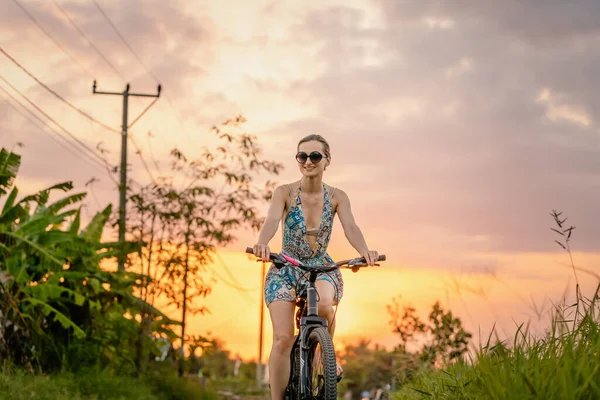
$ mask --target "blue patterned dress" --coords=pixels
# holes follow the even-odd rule
[[[320,225],[317,231],[307,231],[306,222],[302,208],[300,184],[294,197],[290,186],[286,184],[292,198],[289,210],[283,222],[282,253],[299,260],[306,265],[322,266],[335,263],[327,253],[327,249],[330,239],[334,217],[333,207],[331,201],[335,188],[330,193],[324,184],[324,202]],[[296,297],[304,293],[308,284],[308,274],[297,267],[290,266],[279,269],[271,265],[267,273],[264,292],[265,300],[267,306],[274,301],[295,301]],[[343,279],[339,269],[329,273],[320,273],[316,279],[329,281],[335,289],[334,304],[338,303],[343,294]],[[316,235],[315,245],[311,248],[307,235]]]

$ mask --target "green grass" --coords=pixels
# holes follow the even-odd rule
[[[520,329],[511,344],[499,342],[494,345],[481,346],[471,362],[462,362],[448,366],[442,370],[421,372],[414,381],[407,383],[395,396],[399,399],[496,399],[500,400],[549,399],[600,399],[600,332],[598,314],[599,308],[596,302],[599,298],[597,290],[592,300],[585,300],[578,292],[578,300],[575,305],[556,310],[550,331],[538,338]],[[570,320],[565,317],[565,311],[570,311],[575,316]]]
[[[188,380],[180,379],[173,373],[157,373],[138,379],[129,376],[98,373],[92,370],[82,371],[76,374],[68,373],[32,376],[21,371],[5,366],[0,371],[0,400],[92,400],[123,400],[127,399],[146,400],[209,400],[216,399],[216,396],[203,392],[197,384]]]

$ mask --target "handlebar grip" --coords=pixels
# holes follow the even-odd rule
[[[274,265],[279,268],[283,265],[281,261],[280,260],[279,262],[277,257],[280,256],[276,253],[273,253],[271,252],[269,257],[270,261],[274,262]],[[254,252],[253,247],[247,247],[245,252],[249,254],[254,254]],[[259,260],[256,261],[260,261],[260,258]]]
[[[378,256],[378,260],[376,261],[384,261],[386,260],[386,256],[383,254]]]

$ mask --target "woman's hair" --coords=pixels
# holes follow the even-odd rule
[[[298,149],[301,144],[304,143],[312,141],[317,141],[319,142],[323,145],[324,153],[327,159],[330,159],[330,147],[328,143],[321,135],[315,134],[311,134],[301,139],[298,144]]]

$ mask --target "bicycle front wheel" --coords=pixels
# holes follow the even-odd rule
[[[337,400],[336,360],[334,348],[331,337],[326,327],[319,327],[312,330],[308,338],[307,376],[310,392],[314,399],[325,400]]]

